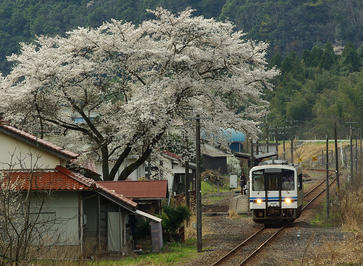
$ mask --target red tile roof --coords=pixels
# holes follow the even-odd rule
[[[182,157],[176,154],[169,151],[164,150],[163,152],[162,150],[162,154],[164,154],[175,159],[180,160],[182,159]]]
[[[98,188],[99,189],[124,202],[131,206],[136,207],[137,205],[138,204],[125,196],[121,194],[117,193],[113,190],[108,189],[107,187],[103,186],[103,184],[99,184],[99,182],[96,182],[96,188]]]
[[[52,170],[48,171],[35,171],[37,172],[20,171],[4,172],[5,178],[10,177],[11,183],[16,185],[17,189],[24,190],[31,190],[35,191],[44,190],[56,190],[69,191],[92,190],[91,186],[82,183],[57,170]]]
[[[121,194],[115,192],[93,180],[85,177],[78,173],[72,171],[61,166],[57,166],[54,170],[41,170],[32,172],[26,171],[10,171],[4,172],[5,182],[10,179],[10,184],[15,184],[16,188],[22,190],[28,190],[37,191],[41,190],[75,191],[95,191],[100,190],[132,207],[136,207],[137,203]]]
[[[35,136],[11,126],[3,122],[0,122],[0,130],[6,134],[6,133],[12,135],[12,136],[16,136],[21,139],[26,140],[31,144],[39,148],[39,146],[54,152],[57,154],[64,156],[70,159],[74,159],[80,156],[76,153],[66,150],[65,149],[47,141],[42,139],[40,139]]]
[[[118,194],[121,194],[126,197],[132,199],[139,199],[146,198],[150,199],[155,198],[159,199],[162,198],[166,198],[167,192],[167,180],[154,180],[150,181],[100,181],[96,184],[101,185],[106,188],[113,191]]]

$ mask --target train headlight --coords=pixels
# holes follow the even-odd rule
[[[263,200],[262,202],[262,199],[259,198],[255,200],[255,203],[260,204],[262,204]]]
[[[290,198],[285,198],[284,201],[286,204],[290,204],[294,201]]]

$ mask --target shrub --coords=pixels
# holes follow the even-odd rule
[[[185,206],[179,205],[181,206],[164,205],[162,209],[162,216],[161,214],[162,221],[162,225],[165,239],[169,241],[172,240],[176,241],[180,240],[180,238],[178,234],[178,230],[183,226],[184,222],[185,221],[189,220],[191,214],[190,213],[189,209]]]

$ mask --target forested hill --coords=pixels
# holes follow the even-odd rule
[[[18,51],[18,43],[22,41],[30,41],[35,35],[48,34],[62,34],[68,30],[80,26],[98,26],[104,21],[113,18],[139,23],[149,16],[145,9],[161,6],[174,11],[180,11],[189,6],[197,10],[196,14],[223,20],[228,19],[234,22],[238,28],[243,29],[252,39],[268,41],[273,45],[273,51],[285,54],[291,51],[301,52],[312,48],[314,44],[327,42],[343,44],[350,42],[359,46],[363,38],[363,0],[183,0],[54,0],[1,0],[0,5],[0,72],[7,73],[10,67],[5,60],[5,56]]]

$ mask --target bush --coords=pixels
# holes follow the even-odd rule
[[[176,241],[180,240],[180,238],[178,234],[178,230],[183,226],[184,222],[185,221],[189,220],[191,214],[190,213],[189,209],[185,206],[179,205],[181,206],[164,205],[162,209],[162,216],[161,214],[162,221],[162,225],[165,239],[169,241],[172,240]]]

